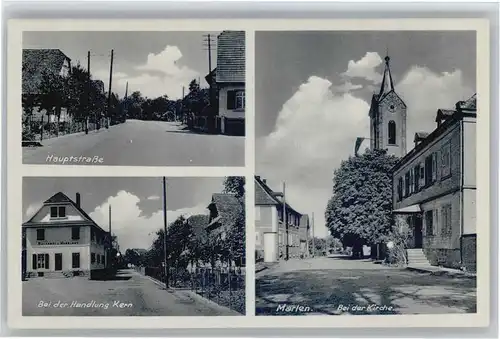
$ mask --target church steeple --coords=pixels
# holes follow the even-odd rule
[[[390,91],[394,91],[394,85],[390,68],[390,57],[386,54],[385,61],[385,68],[379,94],[379,99],[382,99],[382,96],[390,92]]]

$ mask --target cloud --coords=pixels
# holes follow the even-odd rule
[[[29,220],[28,219],[33,217],[36,212],[42,207],[43,203],[42,201],[38,201],[40,202],[32,203],[26,208],[26,210],[24,216],[25,216],[25,220]]]
[[[345,93],[360,89],[364,88],[363,87],[363,85],[357,84],[356,85],[351,83],[349,80],[341,85],[335,86],[333,87],[333,91],[341,93]]]
[[[156,196],[152,195],[154,196],[150,196],[146,199],[149,200],[160,200],[160,197],[158,196]]]
[[[332,184],[333,172],[341,162],[353,154],[356,137],[369,137],[369,103],[348,93],[336,93],[337,88],[333,88],[328,80],[312,76],[286,101],[278,115],[274,131],[268,136],[259,140],[256,146],[257,158],[257,174],[266,178],[272,187],[279,190],[282,180],[286,181],[287,200],[302,213],[315,214],[315,234],[321,236],[326,235],[324,212],[327,203],[332,193]],[[466,86],[461,71],[436,73],[426,68],[414,66],[407,71],[395,88],[397,92],[407,104],[407,140],[408,150],[414,146],[412,142],[415,131],[432,131],[435,127],[435,115],[438,108],[453,108],[456,101],[468,99],[475,92]],[[360,152],[370,144],[365,141]]]
[[[112,231],[117,237],[122,252],[129,248],[143,248],[148,249],[155,238],[156,231],[162,228],[164,224],[163,215],[163,210],[160,209],[148,216],[145,216],[139,207],[140,199],[133,194],[125,191],[120,191],[114,196],[110,197],[93,211],[89,215],[96,223],[105,229],[108,229],[108,209],[110,204],[112,207]],[[175,210],[171,210],[167,211],[167,220],[170,224],[181,215],[188,216],[195,214],[207,214],[206,204],[197,206]]]
[[[129,94],[135,91],[139,91],[145,96],[152,98],[165,95],[172,99],[179,99],[182,95],[182,87],[187,86],[191,80],[199,78],[200,73],[186,66],[180,66],[178,62],[183,57],[179,47],[167,45],[165,49],[157,54],[149,53],[144,63],[133,67],[125,72],[121,71],[113,72],[113,92],[117,92],[120,96],[124,95],[127,81],[129,85]],[[106,92],[109,85],[109,70],[105,69],[99,69],[92,72],[94,78],[102,80],[105,84]]]
[[[381,82],[382,75],[375,70],[382,62],[382,58],[380,56],[377,52],[367,52],[364,57],[357,61],[351,60],[348,63],[348,67],[346,71],[341,75],[349,78],[361,78],[377,83]]]

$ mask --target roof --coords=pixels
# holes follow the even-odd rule
[[[221,83],[221,82],[232,83],[245,83],[245,31],[224,31],[217,37],[217,61],[216,82]]]
[[[207,227],[211,226],[216,222],[227,225],[231,223],[237,213],[239,208],[241,208],[241,204],[237,197],[233,194],[223,193],[214,193],[212,196],[212,201],[209,206],[211,205],[216,207],[218,214],[218,218],[215,218]]]
[[[209,216],[207,215],[200,214],[198,215],[193,215],[187,218],[186,223],[191,226],[193,234],[194,234],[196,238],[203,242],[207,239],[207,234],[206,230],[205,230],[209,223]]]
[[[476,93],[464,102],[461,102],[460,104],[460,108],[463,109],[472,110],[476,110],[476,103],[477,99],[476,98],[477,94]]]
[[[22,62],[22,94],[37,94],[42,80],[42,76],[45,71],[59,74],[61,70],[65,60],[70,60],[60,49],[23,49]]]
[[[275,193],[259,176],[255,176],[255,205],[270,205],[283,206],[282,201],[276,197]],[[286,208],[297,214],[302,215],[302,214],[293,208],[287,203]]]
[[[42,207],[46,205],[66,203],[71,205],[81,213],[84,217],[91,225],[96,227],[102,231],[108,233],[103,229],[80,207],[72,200],[68,196],[61,192],[58,192],[44,202],[43,206],[34,214],[30,220],[24,223],[23,226],[28,226],[35,223],[30,222]]]
[[[430,133],[426,132],[416,132],[415,134],[414,141],[419,141],[424,139],[428,137]]]

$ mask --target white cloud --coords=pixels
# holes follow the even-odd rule
[[[158,196],[152,195],[154,196],[150,196],[146,199],[149,200],[160,200],[160,197]]]
[[[413,149],[413,137],[415,133],[419,131],[432,132],[436,126],[435,119],[437,110],[441,108],[454,109],[456,101],[465,100],[474,95],[474,90],[465,86],[462,72],[458,69],[451,72],[435,73],[427,68],[414,66],[404,75],[401,81],[397,84],[395,88],[397,92],[403,99],[407,106],[407,150]]]
[[[333,171],[338,167],[341,161],[353,154],[356,137],[369,137],[369,103],[348,93],[336,94],[328,80],[313,76],[305,83],[301,85],[297,91],[283,106],[279,113],[274,131],[268,136],[258,141],[256,148],[258,158],[257,167],[257,174],[266,178],[272,187],[279,190],[281,182],[285,180],[287,184],[287,200],[302,213],[315,214],[315,234],[321,236],[328,234],[324,224],[324,211],[332,192]],[[473,90],[465,86],[460,69],[450,73],[435,73],[425,68],[412,67],[396,86],[396,91],[408,105],[407,120],[407,148],[412,148],[413,133],[418,130],[432,131],[435,127],[435,115],[438,108],[453,108],[456,101],[467,99],[473,94]],[[364,142],[363,149],[370,143]]]
[[[355,90],[362,89],[363,87],[363,85],[357,84],[356,85],[351,83],[349,80],[341,85],[335,86],[333,87],[333,91],[341,93],[346,93]]]
[[[25,220],[29,220],[28,219],[33,217],[36,212],[42,207],[43,203],[42,201],[38,201],[40,202],[33,203],[29,205],[26,209],[25,214]]]
[[[364,57],[357,61],[351,60],[349,61],[347,70],[341,74],[345,77],[352,78],[363,78],[372,82],[377,83],[381,82],[382,75],[375,70],[382,62],[382,58],[380,56],[377,52],[367,52]]]
[[[108,209],[110,204],[112,207],[112,232],[116,235],[122,251],[128,248],[143,248],[148,249],[155,238],[155,232],[164,226],[163,211],[160,209],[149,216],[144,216],[139,206],[140,199],[136,196],[126,191],[120,191],[114,196],[110,197],[93,211],[89,215],[100,226],[107,230],[109,225],[108,222]],[[207,214],[206,204],[193,207],[167,211],[167,220],[169,224],[182,215],[187,216],[195,214]]]

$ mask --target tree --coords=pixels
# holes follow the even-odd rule
[[[391,227],[392,193],[392,187],[391,168],[395,165],[397,158],[388,154],[383,150],[368,150],[364,155],[352,157],[342,162],[340,168],[334,171],[333,186],[333,196],[329,201],[325,213],[326,222],[332,236],[339,239],[346,246],[353,247],[353,252],[355,256],[360,254],[362,250],[362,245],[379,243],[390,233]]]
[[[244,196],[245,192],[245,177],[230,176],[225,178],[223,184],[224,186],[223,193],[228,193],[233,194],[238,198],[240,198]]]
[[[58,122],[60,121],[61,108],[67,104],[70,92],[68,82],[68,78],[52,72],[42,72],[42,79],[39,87],[40,97],[40,102],[39,111],[45,109],[48,116],[53,115],[57,116]],[[58,134],[58,129],[56,129],[56,133]]]

